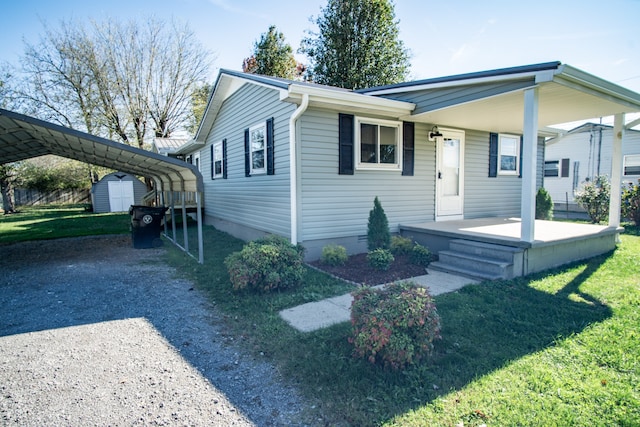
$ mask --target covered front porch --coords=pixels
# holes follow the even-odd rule
[[[439,261],[432,264],[433,268],[485,279],[505,279],[522,276],[602,254],[615,249],[619,233],[624,230],[620,227],[553,221],[535,220],[535,233],[531,242],[521,238],[522,222],[520,218],[495,218],[486,218],[399,225],[402,236],[411,238],[439,255]]]

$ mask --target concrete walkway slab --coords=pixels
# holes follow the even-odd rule
[[[336,324],[350,320],[350,309],[353,298],[351,293],[318,301],[309,303],[283,310],[279,313],[281,317],[296,329],[302,332],[310,332]],[[477,280],[444,272],[428,270],[429,274],[408,279],[414,281],[419,285],[427,287],[433,296],[455,291],[471,283],[478,283]]]

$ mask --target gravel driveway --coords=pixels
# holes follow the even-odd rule
[[[19,243],[0,247],[0,425],[64,426],[113,425],[154,425],[269,426],[314,424],[304,420],[305,405],[294,388],[285,385],[272,365],[242,352],[226,332],[217,312],[188,281],[177,277],[174,270],[158,262],[163,249],[133,250],[129,236],[106,236]]]

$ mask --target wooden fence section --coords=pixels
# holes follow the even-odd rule
[[[37,190],[19,189],[14,189],[14,198],[16,206],[33,205],[60,204],[83,203],[91,203],[90,189],[70,190],[59,190],[44,193]]]

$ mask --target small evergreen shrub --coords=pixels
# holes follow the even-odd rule
[[[347,252],[345,247],[339,245],[331,244],[323,247],[320,262],[324,264],[332,266],[342,266],[347,262],[348,258]]]
[[[640,178],[637,184],[629,183],[623,188],[622,195],[622,216],[632,221],[635,225],[640,226]]]
[[[414,244],[412,240],[408,238],[401,236],[395,235],[391,237],[390,249],[393,255],[409,255],[413,248]]]
[[[388,270],[391,265],[395,259],[390,250],[378,248],[371,251],[367,255],[367,261],[369,265],[373,268],[377,270],[384,271]]]
[[[426,268],[432,262],[433,256],[429,249],[417,243],[413,247],[410,254],[410,259],[411,263],[417,265],[422,266]]]
[[[379,200],[378,197],[375,197],[373,209],[369,212],[367,242],[368,240],[368,250],[371,251],[375,249],[388,249],[390,245],[390,240],[391,236],[389,231],[388,220]]]
[[[248,289],[255,291],[266,291],[296,287],[301,281],[304,273],[303,260],[304,249],[299,245],[293,245],[286,239],[279,236],[268,236],[261,239],[247,243],[241,251],[230,254],[224,261],[234,290]]]
[[[551,220],[553,217],[553,211],[554,205],[550,195],[545,188],[541,187],[537,192],[536,197],[536,203],[535,218],[543,220]]]
[[[579,205],[583,207],[587,212],[591,219],[592,223],[596,224],[608,220],[610,194],[611,190],[609,181],[606,176],[596,176],[594,180],[584,183],[579,191],[576,193],[575,198]]]
[[[383,288],[362,288],[353,293],[354,298],[351,308],[352,335],[348,341],[354,345],[354,357],[363,358],[374,364],[380,364],[395,370],[417,363],[429,355],[433,348],[433,341],[440,338],[440,319],[434,302],[428,291],[412,282],[407,281],[389,285]]]

